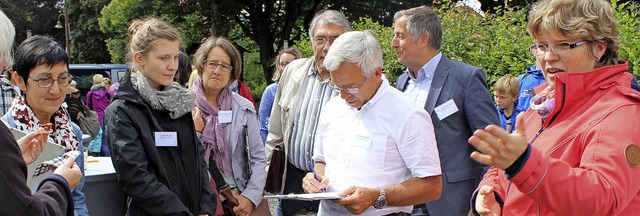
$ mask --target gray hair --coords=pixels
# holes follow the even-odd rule
[[[324,10],[317,13],[312,20],[309,29],[309,34],[310,40],[313,40],[313,35],[318,25],[328,24],[332,24],[344,27],[345,32],[351,31],[352,28],[350,23],[343,13],[333,10]]]
[[[370,31],[352,31],[343,34],[337,38],[329,49],[324,61],[324,67],[331,72],[335,71],[342,63],[347,62],[355,63],[362,71],[364,76],[368,78],[372,75],[377,68],[383,68],[383,62],[382,51],[378,41]]]
[[[420,6],[396,12],[394,16],[394,22],[402,17],[407,16],[406,29],[416,41],[424,32],[430,36],[429,44],[434,48],[439,50],[441,46],[442,38],[442,32],[441,23],[439,18],[435,11],[433,11],[430,7],[426,6]]]
[[[6,16],[2,10],[0,10],[0,34],[4,39],[0,41],[0,60],[5,60],[7,65],[12,65],[13,59],[12,54],[12,50],[15,34],[15,29],[10,19]]]

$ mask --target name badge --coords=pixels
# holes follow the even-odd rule
[[[457,106],[452,98],[444,103],[434,108],[434,110],[436,113],[440,121],[441,120],[442,120],[458,111],[458,110]]]
[[[370,135],[358,134],[357,134],[353,137],[353,141],[354,145],[365,149],[368,150],[370,149],[372,140]]]
[[[155,132],[155,143],[156,147],[177,147],[177,132]]]
[[[219,111],[218,114],[218,119],[219,123],[230,123],[232,120],[232,111],[230,110],[226,110],[228,111]]]

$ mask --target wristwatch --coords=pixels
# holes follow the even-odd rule
[[[376,199],[374,204],[373,207],[377,209],[381,209],[387,206],[388,203],[386,197],[385,191],[383,187],[379,187],[379,195],[377,199]]]

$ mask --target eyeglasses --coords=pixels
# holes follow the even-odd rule
[[[332,44],[335,40],[335,39],[339,37],[340,36],[315,36],[313,39],[313,43],[317,46],[322,46],[329,42]]]
[[[534,44],[529,47],[531,53],[535,56],[542,56],[546,54],[548,50],[550,50],[556,55],[563,55],[567,53],[572,49],[587,43],[587,41],[578,41],[580,42],[573,43],[569,43],[565,42],[556,44],[555,46],[551,46],[547,44]]]
[[[207,68],[215,70],[216,69],[219,67],[221,71],[226,72],[230,72],[233,68],[233,66],[226,64],[218,62],[220,61],[214,60],[204,60],[203,62]]]
[[[346,93],[354,95],[359,93],[359,88],[369,79],[365,77],[364,79],[357,84],[356,85],[355,87],[343,88],[339,87],[330,81],[329,85],[335,92],[340,93],[343,91],[347,92]]]
[[[58,79],[46,78],[40,78],[38,79],[30,77],[28,78],[32,80],[32,81],[37,82],[39,87],[44,88],[48,88],[52,86],[55,80],[56,81],[57,81],[59,86],[68,86],[73,80],[73,76],[71,75],[67,75],[65,76],[58,77]]]
[[[283,68],[291,62],[279,62],[278,65],[282,68]]]

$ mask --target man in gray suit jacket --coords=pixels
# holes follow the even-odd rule
[[[494,108],[491,96],[487,88],[485,71],[458,61],[453,61],[442,55],[439,50],[442,38],[442,31],[437,14],[429,7],[423,6],[396,12],[394,19],[394,36],[392,45],[396,52],[399,62],[407,67],[407,71],[397,79],[396,87],[412,98],[418,104],[424,107],[431,116],[433,122],[442,169],[442,196],[438,200],[415,206],[412,215],[467,215],[469,211],[469,201],[472,194],[486,170],[482,165],[469,158],[474,149],[468,142],[469,138],[476,129],[483,128],[490,124],[500,124],[497,113]]]

